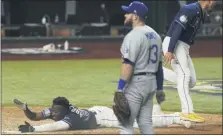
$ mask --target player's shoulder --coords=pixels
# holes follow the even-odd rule
[[[128,42],[133,40],[136,41],[141,41],[141,40],[143,37],[143,33],[142,33],[139,31],[137,31],[133,29],[133,30],[130,31],[124,38],[124,42]]]
[[[143,32],[138,29],[134,29],[130,31],[127,36],[130,38],[138,37],[142,37],[143,36]]]
[[[193,3],[187,4],[182,7],[181,6],[180,12],[184,12],[193,13],[197,10],[198,3],[196,2],[197,3]]]
[[[147,38],[148,36],[152,38],[149,39],[154,39],[161,40],[161,36],[157,33],[159,32],[157,32],[151,27],[146,25],[145,27],[148,29],[147,35],[148,33]]]

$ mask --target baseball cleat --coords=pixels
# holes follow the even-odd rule
[[[205,120],[203,117],[199,116],[194,113],[193,112],[193,116],[198,119],[202,121],[203,123]]]
[[[204,118],[199,116],[194,113],[185,114],[181,113],[180,116],[181,119],[184,120],[195,122],[204,122],[205,121]]]
[[[180,123],[180,124],[187,128],[191,128],[192,124],[191,121],[183,120],[181,118]]]

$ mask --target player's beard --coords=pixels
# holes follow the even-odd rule
[[[126,18],[124,22],[124,25],[127,26],[132,26],[133,22],[132,19],[128,19]]]

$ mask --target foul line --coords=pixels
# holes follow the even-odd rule
[[[198,127],[213,126],[222,126],[223,124],[221,123],[192,123],[191,127],[189,129],[191,128]],[[176,124],[168,126],[168,128],[186,128],[182,125],[179,125]]]

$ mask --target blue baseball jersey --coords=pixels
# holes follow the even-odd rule
[[[65,122],[70,125],[70,130],[74,130],[89,129],[93,129],[97,127],[96,116],[95,118],[95,113],[92,112],[88,110],[82,109],[78,109],[78,108],[71,105],[70,105],[69,109],[69,113],[61,120]],[[51,108],[48,108],[42,111],[42,116],[43,114],[44,119],[52,119],[52,113]]]
[[[179,24],[180,25],[183,27],[183,30],[178,40],[182,41],[188,44],[188,45],[192,45],[194,42],[194,40],[198,30],[204,22],[205,17],[205,13],[203,12],[199,2],[194,3],[183,6],[175,17],[173,22],[171,24],[169,29],[167,33],[167,36],[172,37],[173,32],[175,28],[175,26]]]

